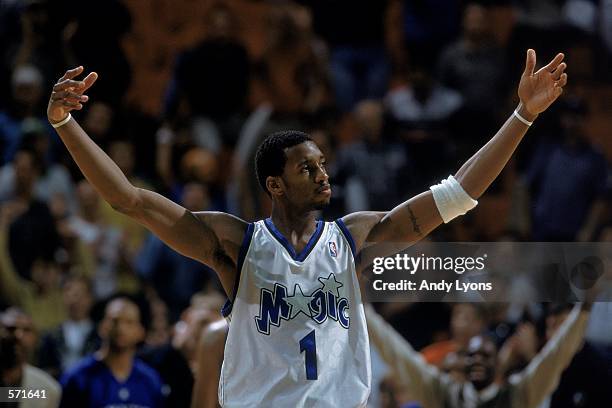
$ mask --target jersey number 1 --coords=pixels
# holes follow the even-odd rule
[[[309,380],[317,380],[317,361],[316,346],[315,331],[314,329],[299,341],[300,348],[300,353],[305,352],[305,360],[306,378]]]

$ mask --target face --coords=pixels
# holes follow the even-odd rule
[[[471,304],[455,304],[452,310],[451,321],[451,330],[455,339],[462,344],[466,344],[469,339],[481,332],[484,328],[484,321],[481,319],[475,306]]]
[[[144,338],[145,332],[140,320],[140,315],[138,307],[130,301],[125,299],[115,299],[107,305],[104,318],[101,324],[101,329],[100,334],[102,339],[108,343],[111,349],[121,351],[132,349],[136,347]]]
[[[490,385],[493,381],[495,372],[495,365],[497,354],[497,347],[491,340],[483,336],[479,335],[471,338],[465,353],[465,360],[467,380],[471,382],[477,390],[483,389]]]
[[[93,300],[91,292],[86,282],[80,279],[71,279],[66,282],[63,289],[63,299],[70,318],[76,320],[81,320],[87,318],[89,315]]]
[[[463,23],[466,36],[476,40],[485,36],[488,28],[487,23],[487,17],[486,10],[483,6],[476,4],[471,4],[467,6],[464,16]]]
[[[13,163],[15,174],[16,182],[19,190],[29,190],[35,182],[38,175],[34,163],[34,158],[32,154],[28,152],[20,151],[15,156]]]
[[[30,317],[16,310],[9,310],[0,316],[0,359],[2,368],[10,368],[27,361],[29,355],[33,350],[36,344],[37,338],[33,323]]]
[[[326,161],[324,155],[315,143],[309,141],[286,149],[287,160],[282,177],[268,177],[267,184],[269,190],[273,196],[286,202],[291,206],[300,211],[310,211],[323,208],[329,204],[331,196],[331,189],[326,168]]]

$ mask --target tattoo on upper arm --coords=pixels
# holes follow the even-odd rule
[[[407,205],[407,209],[409,213],[410,218],[412,223],[413,230],[418,236],[422,236],[422,233],[419,225],[418,224],[417,219],[412,210],[410,206],[411,205]]]

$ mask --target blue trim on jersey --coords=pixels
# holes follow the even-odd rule
[[[227,317],[231,313],[233,306],[233,302],[236,298],[241,275],[241,272],[245,258],[253,236],[254,230],[254,223],[249,223],[240,248],[238,257],[237,268],[237,272],[234,283],[233,292],[231,300],[228,298],[221,311],[223,317]]]
[[[292,245],[274,225],[271,218],[266,218],[264,222],[269,231],[276,239],[289,253],[293,259],[300,262],[304,261],[315,245],[317,243],[323,232],[324,222],[320,220],[317,221],[316,229],[303,250],[298,255]]]
[[[335,222],[338,226],[345,237],[349,243],[354,259],[357,260],[356,247],[355,243],[351,234],[343,221],[339,218],[340,219],[335,220]]]

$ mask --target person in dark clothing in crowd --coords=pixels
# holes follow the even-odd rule
[[[144,309],[133,300],[124,296],[117,296],[107,303],[103,319],[99,327],[102,345],[99,351],[85,358],[63,376],[61,381],[63,389],[60,407],[84,407],[118,405],[138,406],[156,408],[164,406],[161,380],[156,371],[135,357],[138,345],[145,339]]]

